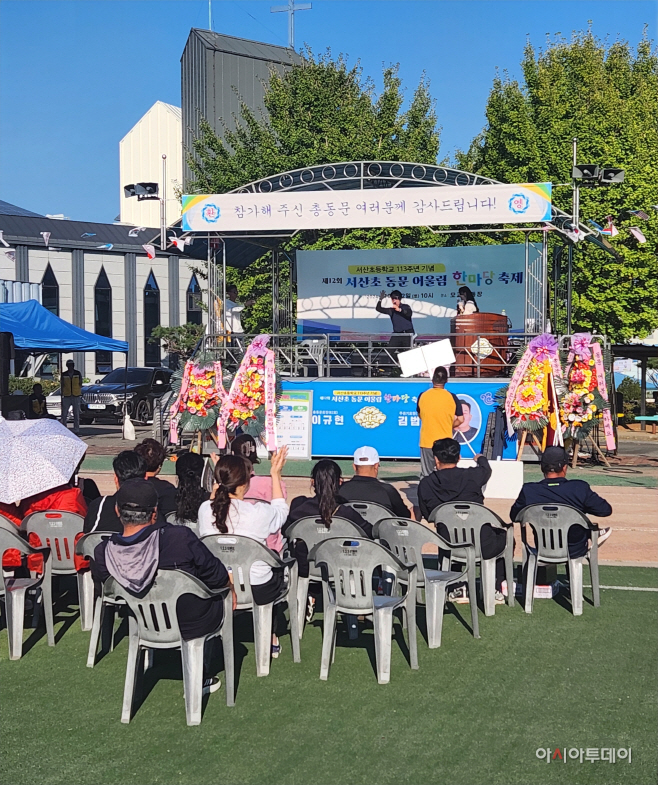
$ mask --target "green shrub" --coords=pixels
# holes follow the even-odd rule
[[[42,386],[44,395],[48,395],[59,387],[59,382],[53,380],[39,379],[27,377],[21,377],[9,376],[9,393],[12,394],[15,390],[20,390],[25,394],[31,394],[33,385],[39,382]]]

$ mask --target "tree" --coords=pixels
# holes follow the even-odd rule
[[[225,132],[225,143],[205,121],[200,125],[200,134],[188,159],[194,178],[190,191],[201,193],[223,193],[260,178],[301,167],[341,161],[382,160],[435,163],[439,151],[440,135],[428,81],[422,77],[406,112],[401,111],[404,98],[397,67],[384,68],[382,93],[377,97],[371,81],[363,78],[359,64],[349,69],[342,55],[334,60],[329,52],[316,58],[307,49],[303,62],[295,65],[283,75],[273,71],[263,99],[268,115],[258,118],[242,103],[238,127]],[[349,248],[378,248],[441,244],[441,240],[424,229],[387,230],[386,229],[331,232],[302,232],[286,245],[286,249]],[[245,271],[230,270],[227,275],[228,282],[237,284],[241,297],[256,297],[256,304],[242,319],[246,330],[253,331],[267,329],[271,323],[271,273],[269,256],[265,256]]]
[[[622,167],[626,172],[624,184],[581,190],[581,221],[591,219],[602,225],[609,214],[619,218],[620,235],[610,240],[615,256],[585,241],[574,252],[573,292],[574,324],[583,329],[605,333],[616,341],[649,334],[658,324],[658,214],[649,208],[658,203],[658,57],[645,36],[633,52],[626,42],[603,43],[590,32],[575,34],[570,42],[558,37],[537,53],[528,42],[522,63],[523,84],[497,75],[486,108],[487,125],[465,153],[457,154],[458,167],[506,182],[554,182],[554,203],[567,212],[571,212],[571,189],[557,185],[571,182],[572,138],[578,137],[578,162]],[[639,245],[627,228],[640,223],[648,242]],[[647,223],[623,211],[637,207],[651,214]],[[562,242],[551,234],[549,243]]]
[[[165,327],[160,325],[153,329],[149,341],[151,343],[162,343],[163,348],[166,353],[179,356],[183,361],[187,360],[192,354],[205,330],[204,325],[200,325],[189,323],[183,325],[171,327]]]

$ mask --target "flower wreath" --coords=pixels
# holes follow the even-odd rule
[[[223,385],[221,363],[217,361],[198,362],[191,359],[186,362],[181,379],[177,397],[170,409],[170,441],[177,445],[179,438],[179,428],[189,431],[206,430],[216,423],[221,405],[226,398],[226,392]],[[174,389],[176,382],[172,380]]]
[[[558,428],[557,413],[558,408],[555,387],[555,378],[562,378],[562,372],[559,360],[557,339],[549,334],[543,334],[533,339],[528,345],[515,370],[505,396],[505,410],[507,417],[509,436],[513,435],[514,431],[526,431],[537,432],[546,428],[553,432],[552,438],[544,438],[560,445],[562,441],[560,429]]]
[[[560,416],[564,436],[572,438],[576,442],[582,441],[591,431],[595,423],[601,418],[603,419],[607,449],[615,450],[615,442],[609,403],[601,344],[592,341],[591,333],[578,333],[571,336],[571,344],[566,371],[567,389],[560,402]]]

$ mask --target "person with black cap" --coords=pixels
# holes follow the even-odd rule
[[[388,315],[391,319],[393,335],[388,343],[390,347],[402,348],[407,349],[411,348],[412,337],[415,332],[412,321],[412,308],[407,304],[402,304],[402,293],[398,290],[393,290],[390,294],[392,307],[382,307],[382,301],[387,295],[386,291],[382,290],[379,297],[376,307],[377,312]]]
[[[74,361],[70,359],[66,363],[67,370],[61,374],[61,423],[67,428],[68,413],[72,407],[74,420],[74,433],[79,435],[80,415],[80,405],[82,393],[82,388],[83,378],[81,372],[75,369]]]
[[[579,479],[567,480],[566,475],[569,461],[566,451],[562,447],[550,446],[542,453],[541,468],[545,478],[538,482],[524,483],[518,497],[510,511],[510,520],[514,521],[523,508],[537,504],[558,504],[570,506],[585,514],[600,517],[609,517],[612,513],[612,507],[608,502],[592,490],[587,482]],[[568,545],[571,558],[583,557],[587,552],[591,535],[589,531],[580,526],[571,526],[568,536]],[[611,534],[611,527],[599,529],[598,545],[604,542]]]
[[[272,477],[264,475],[256,475],[253,471],[253,465],[260,462],[257,453],[257,446],[254,437],[248,434],[241,434],[234,439],[231,445],[231,453],[245,458],[252,465],[252,473],[249,486],[249,498],[271,502],[273,495]],[[283,494],[283,498],[287,499],[287,493],[285,483],[281,480],[281,486]]]
[[[116,513],[122,522],[123,531],[102,542],[96,547],[91,565],[92,575],[102,583],[111,576],[123,587],[136,594],[148,591],[158,570],[181,570],[199,579],[211,590],[223,588],[229,583],[229,575],[223,563],[213,555],[192,530],[185,526],[176,526],[157,519],[158,494],[151,483],[142,479],[131,479],[122,484],[114,497]],[[223,601],[221,597],[206,599],[184,594],[177,603],[177,615],[182,638],[188,640],[201,637],[220,628],[223,616]],[[214,692],[219,686],[219,679],[205,679],[203,692]]]

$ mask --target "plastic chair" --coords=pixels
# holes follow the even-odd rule
[[[324,623],[320,679],[326,680],[335,655],[337,613],[372,616],[373,620],[378,683],[383,684],[390,682],[391,641],[393,620],[393,611],[399,608],[406,614],[406,621],[411,669],[418,669],[416,630],[416,564],[405,564],[395,555],[378,543],[365,538],[350,540],[340,537],[325,540],[315,545],[309,556],[322,571],[324,604]],[[394,574],[395,578],[408,586],[404,596],[379,596],[374,594],[372,586],[373,571],[383,565]]]
[[[206,641],[221,634],[224,654],[227,706],[233,706],[235,701],[232,602],[230,587],[214,591],[207,588],[200,580],[180,570],[159,570],[150,589],[144,594],[136,595],[121,586],[112,578],[107,580],[104,587],[112,596],[124,598],[132,613],[129,619],[129,647],[121,719],[122,723],[130,723],[135,697],[139,690],[139,681],[144,669],[142,655],[145,651],[157,649],[181,649],[185,704],[187,725],[199,725],[201,721],[204,654]],[[224,616],[221,626],[204,636],[190,640],[182,640],[176,610],[177,601],[183,595],[193,595],[203,599],[224,596]]]
[[[198,521],[179,521],[176,516],[176,512],[172,511],[165,516],[165,520],[169,523],[175,525],[185,526],[190,529],[199,537],[199,525]]]
[[[430,513],[429,521],[437,525],[441,522],[448,528],[450,543],[469,542],[475,546],[475,561],[480,567],[482,594],[485,616],[495,615],[495,583],[496,559],[504,555],[506,576],[508,587],[513,587],[513,560],[514,538],[513,526],[505,524],[497,514],[480,504],[472,502],[450,502],[439,505]],[[506,531],[507,537],[505,545],[496,557],[484,559],[481,552],[480,530],[487,523],[494,528]],[[459,563],[465,561],[458,550],[452,551],[451,558]],[[514,589],[508,589],[508,606],[514,607]],[[477,595],[470,593],[471,600]],[[444,559],[443,567],[447,566]]]
[[[372,535],[396,555],[402,562],[416,564],[417,568],[416,584],[420,602],[421,589],[425,591],[428,645],[430,649],[440,647],[447,586],[467,579],[470,596],[475,596],[475,547],[468,542],[451,544],[432,530],[417,522],[406,519],[389,518],[376,524]],[[466,557],[466,568],[462,572],[431,569],[425,566],[422,554],[422,549],[425,544],[435,545],[444,550],[458,551]],[[474,638],[480,638],[476,603],[471,602],[471,624]]]
[[[355,501],[349,501],[344,504],[357,512],[368,522],[374,525],[379,521],[392,517],[392,511],[383,506],[373,502]]]
[[[93,604],[90,608],[87,602],[88,592],[82,573],[76,571],[74,560],[75,542],[77,536],[83,532],[84,524],[84,518],[76,513],[66,511],[49,510],[32,513],[21,522],[21,530],[28,535],[33,533],[38,536],[42,544],[51,548],[51,572],[52,576],[65,575],[76,575],[77,581],[81,626],[85,632],[92,628],[89,623],[93,615]]]
[[[82,592],[84,596],[85,609],[91,608],[91,620],[87,617],[84,621],[82,628],[91,630],[87,661],[87,667],[93,668],[95,664],[98,642],[102,632],[106,632],[105,637],[110,652],[114,649],[113,630],[116,606],[126,604],[121,600],[117,600],[102,591],[96,596],[94,581],[90,570],[85,570],[82,574]],[[86,533],[76,544],[75,551],[78,556],[93,559],[95,549],[103,540],[108,539],[112,536],[111,532],[96,532]],[[81,596],[81,619],[82,617],[82,594]]]
[[[312,517],[304,517],[293,523],[286,531],[285,536],[290,544],[295,540],[300,540],[306,544],[309,553],[320,542],[333,537],[354,538],[363,538],[365,535],[362,529],[356,524],[346,519],[338,517],[333,518],[328,528],[320,518]],[[322,575],[320,569],[313,566],[309,562],[309,577],[298,577],[298,584],[297,605],[299,638],[303,636],[308,596],[309,585],[311,581],[318,583],[322,582]]]
[[[234,534],[218,535],[213,534],[203,537],[202,541],[215,556],[220,559],[233,576],[233,587],[237,600],[236,611],[251,611],[253,616],[256,668],[257,676],[268,676],[270,668],[273,606],[287,599],[289,609],[293,660],[297,664],[300,660],[299,634],[297,628],[297,562],[293,559],[281,559],[272,551],[254,539]],[[250,580],[250,571],[254,561],[261,561],[274,568],[288,568],[289,574],[288,584],[274,602],[264,605],[259,605],[254,602]]]
[[[44,571],[40,577],[32,578],[14,578],[4,577],[0,586],[0,600],[5,604],[5,619],[9,641],[9,660],[19,660],[22,654],[25,597],[28,590],[41,589],[48,645],[55,646],[52,600],[51,566],[50,549],[46,547],[32,547],[18,533],[15,526],[9,522],[15,530],[10,530],[4,526],[0,526],[0,559],[8,549],[15,549],[24,555],[41,554],[44,560]]]
[[[583,614],[583,581],[582,568],[585,560],[589,561],[594,607],[600,607],[600,592],[598,566],[598,528],[581,512],[567,505],[546,505],[530,505],[519,512],[516,519],[521,525],[522,542],[524,546],[525,600],[525,613],[532,613],[537,569],[538,564],[568,564],[571,603],[574,617]],[[574,559],[568,553],[568,531],[574,524],[591,531],[592,538],[591,547],[586,555]],[[535,547],[530,546],[527,541],[527,525],[533,529],[535,540]]]

